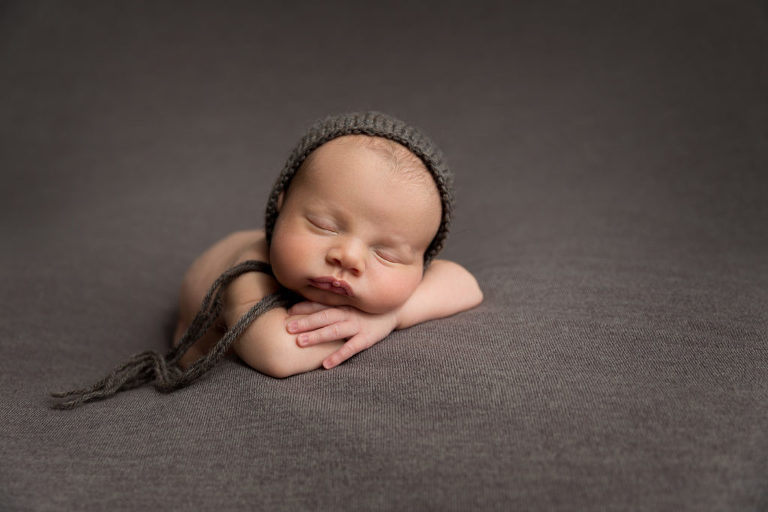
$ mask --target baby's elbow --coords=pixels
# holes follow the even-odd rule
[[[277,349],[269,351],[255,368],[262,373],[271,377],[281,379],[289,377],[304,372],[297,368],[289,354],[287,354],[285,350]]]
[[[436,260],[433,265],[440,270],[442,278],[450,280],[453,284],[452,292],[460,297],[462,310],[473,308],[482,303],[484,296],[482,291],[474,275],[462,266],[457,263],[446,260]]]
[[[289,347],[281,340],[277,340],[264,348],[256,359],[247,362],[256,370],[266,375],[276,378],[283,379],[306,371],[306,369],[300,367],[296,364],[294,351],[293,347]]]
[[[482,303],[484,299],[484,295],[481,289],[477,283],[476,284],[476,292],[475,297],[476,301],[475,306],[476,306]]]
[[[235,350],[240,359],[252,368],[266,375],[276,378],[284,378],[304,372],[306,368],[300,368],[296,363],[295,351],[298,347],[291,346],[289,340],[281,336],[265,337],[244,336],[235,346]]]
[[[291,376],[297,374],[289,366],[285,364],[280,362],[275,362],[277,363],[264,365],[260,370],[260,372],[266,375],[274,378],[283,379]]]
[[[484,296],[482,291],[476,279],[472,275],[471,277],[472,282],[470,286],[469,298],[470,308],[474,308],[483,302]]]
[[[466,300],[465,305],[466,309],[474,308],[483,302],[484,296],[479,284],[474,275],[464,268],[457,265],[461,270],[458,281],[461,283],[459,292]]]

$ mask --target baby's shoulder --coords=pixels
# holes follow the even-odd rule
[[[224,267],[220,268],[221,272],[244,261],[253,260],[269,263],[269,253],[264,230],[251,230],[247,231],[240,231],[230,234],[220,242],[227,247],[226,252],[229,256]],[[249,272],[241,276],[231,283],[226,293],[228,305],[235,307],[255,303],[265,296],[277,290],[277,284],[271,275],[257,272]]]
[[[230,234],[223,241],[230,244],[232,260],[231,259],[230,266],[240,263],[247,260],[255,260],[269,263],[269,253],[265,233],[263,229],[256,230],[238,231]]]
[[[191,310],[197,308],[213,282],[226,270],[246,260],[257,260],[269,263],[268,252],[264,230],[236,231],[224,237],[207,249],[197,257],[188,270],[182,283],[181,292],[181,310]],[[239,301],[253,300],[262,296],[276,287],[271,276],[265,274],[247,273],[236,280],[230,287],[235,291]]]
[[[198,267],[207,274],[220,274],[227,269],[239,263],[251,259],[268,262],[268,252],[264,230],[235,231],[224,237],[203,252],[194,263],[192,267]]]

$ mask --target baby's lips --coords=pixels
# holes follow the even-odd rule
[[[332,276],[325,276],[318,278],[313,278],[309,280],[311,284],[317,288],[333,292],[342,295],[353,297],[354,295],[352,288],[346,281],[338,279]]]
[[[332,283],[333,287],[343,289],[348,296],[353,296],[352,290],[350,285],[344,281],[341,281],[337,280]]]

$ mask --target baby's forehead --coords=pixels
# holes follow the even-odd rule
[[[335,147],[354,148],[361,148],[372,151],[391,164],[391,170],[400,173],[422,178],[422,180],[431,181],[431,176],[424,162],[415,154],[402,144],[384,137],[359,134],[351,134],[335,138],[315,148],[306,158],[301,167],[310,167],[319,155]]]
[[[331,143],[354,145],[373,150],[400,160],[403,159],[412,159],[421,163],[421,160],[405,146],[387,138],[378,136],[372,136],[361,134],[352,134],[339,137],[328,142]]]

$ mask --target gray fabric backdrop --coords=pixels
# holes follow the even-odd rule
[[[256,510],[509,510],[759,510],[768,508],[768,69],[768,9],[759,2],[514,2],[446,3],[116,2],[3,2],[0,6],[0,427],[0,510]],[[198,252],[232,230],[260,227],[267,191],[292,146],[308,123],[326,114],[357,109],[382,109],[426,130],[442,146],[456,174],[459,206],[446,253],[476,274],[487,298],[471,312],[401,331],[338,368],[274,381],[228,359],[201,381],[170,396],[143,388],[71,412],[50,411],[46,392],[91,382],[133,353],[168,346],[181,276]]]

